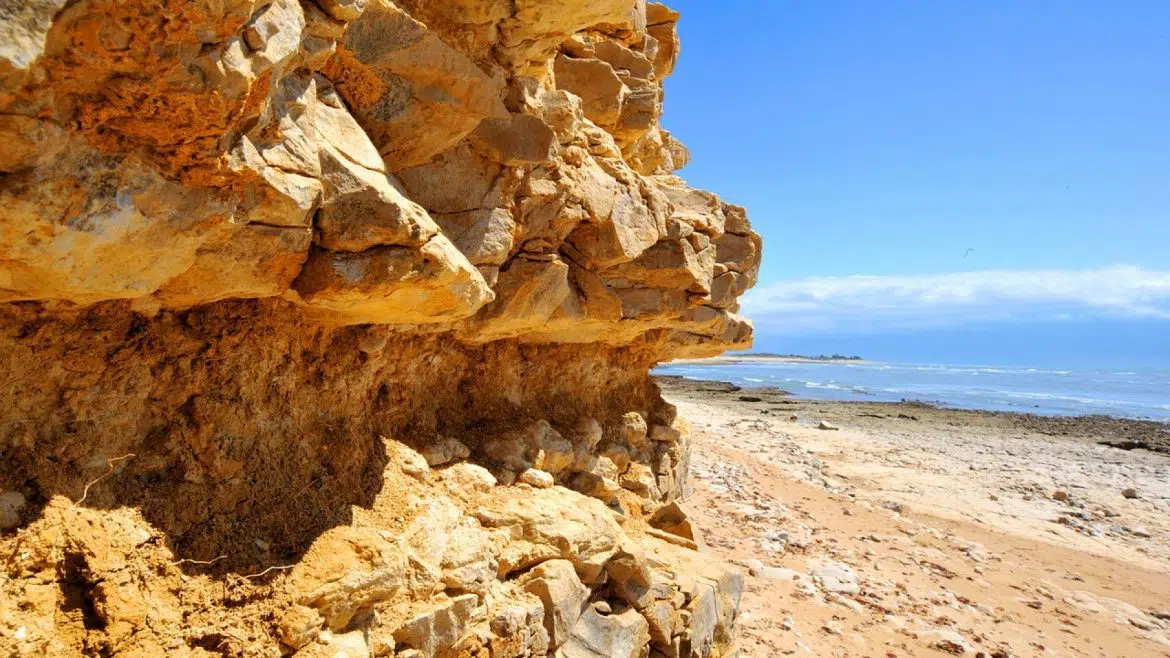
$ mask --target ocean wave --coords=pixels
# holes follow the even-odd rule
[[[774,384],[793,392],[799,397],[815,399],[931,399],[947,405],[979,409],[1021,410],[1056,415],[1095,413],[1128,416],[1139,416],[1170,420],[1170,394],[1160,395],[1158,391],[1170,391],[1170,369],[1117,370],[1117,366],[1110,368],[1056,369],[975,365],[887,364],[783,364],[783,368],[766,364],[669,367],[658,371],[682,375],[690,379],[717,379],[731,381],[746,387]]]
[[[967,374],[971,375],[988,374],[1035,375],[1057,375],[1066,376],[1074,373],[1070,370],[1048,370],[1033,368],[1024,369],[987,366],[952,366],[930,365],[908,366],[906,369],[924,372],[934,372],[948,374]]]
[[[1131,407],[1142,408],[1147,406],[1140,402],[1123,400],[1093,398],[1052,393],[1021,392],[1003,391],[1001,395],[1008,398],[1033,400],[1038,401],[1052,401],[1067,402],[1085,405],[1112,407]]]

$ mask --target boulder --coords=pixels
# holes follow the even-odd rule
[[[429,466],[434,467],[441,466],[456,461],[463,460],[470,456],[470,450],[466,445],[456,439],[449,437],[443,437],[423,447],[420,452]]]
[[[650,639],[649,625],[644,617],[635,610],[629,609],[617,615],[602,615],[592,608],[587,608],[580,617],[568,642],[561,647],[561,652],[564,658],[639,658]]]
[[[648,521],[651,526],[658,529],[684,538],[693,541],[697,540],[694,529],[688,516],[677,502],[671,502],[657,508],[651,515]]]
[[[471,315],[494,297],[481,275],[445,237],[437,235],[418,249],[403,247],[377,247],[356,253],[314,250],[292,286],[310,312],[323,322],[339,324],[424,324],[457,320]]]
[[[400,592],[407,584],[408,565],[406,555],[400,547],[386,540],[373,530],[342,526],[331,531],[314,543],[307,556],[291,571],[289,588],[297,604],[317,612],[326,628],[337,630],[345,629],[352,619],[368,611],[379,602],[388,600]]]
[[[474,61],[450,46],[435,33],[387,0],[368,0],[365,10],[350,23],[335,57],[324,68],[392,171],[425,163],[433,156],[456,144],[486,118],[507,116],[501,100],[502,82],[482,70]]]
[[[554,649],[568,641],[571,633],[585,608],[591,594],[590,589],[583,585],[577,575],[571,562],[564,560],[550,560],[537,566],[522,578],[523,590],[538,597],[544,605],[544,624],[549,636],[549,648]]]
[[[416,614],[392,634],[398,647],[415,649],[422,658],[433,658],[456,644],[466,634],[478,604],[478,597],[472,593],[430,604],[427,609]]]

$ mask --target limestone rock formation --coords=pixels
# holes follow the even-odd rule
[[[739,581],[701,554],[682,508],[689,451],[685,428],[647,374],[659,360],[713,354],[750,345],[751,324],[736,315],[738,297],[756,281],[762,246],[743,210],[676,177],[690,155],[661,125],[663,82],[678,58],[677,12],[643,0],[453,0],[186,0],[42,0],[0,6],[0,433],[0,655],[592,656],[721,656],[733,654]]]

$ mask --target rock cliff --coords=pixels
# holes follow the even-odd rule
[[[695,534],[676,502],[686,491],[687,430],[647,374],[657,361],[746,347],[752,328],[735,314],[738,296],[755,282],[762,246],[742,209],[689,186],[673,173],[687,162],[687,149],[659,125],[664,80],[679,54],[675,11],[638,0],[315,0],[40,0],[0,4],[0,454],[0,649],[3,655],[445,656],[732,656],[740,581],[697,550]]]

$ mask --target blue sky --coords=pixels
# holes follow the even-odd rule
[[[667,80],[664,125],[690,146],[693,161],[680,173],[692,183],[746,206],[766,245],[760,285],[744,302],[760,334],[838,331],[862,322],[893,331],[977,322],[1065,322],[1098,318],[1157,323],[1170,331],[1170,69],[1170,2],[1137,0],[1123,2],[968,0],[949,2],[834,0],[827,2],[721,2],[677,0],[669,4],[681,12],[682,55],[673,76]]]

